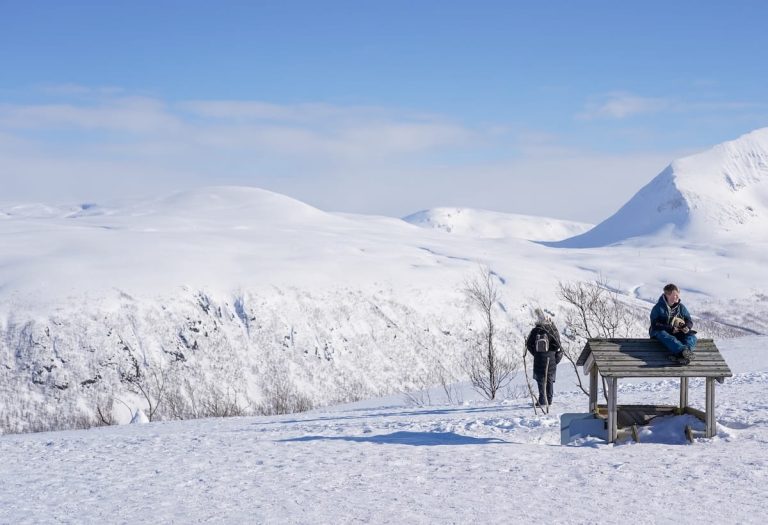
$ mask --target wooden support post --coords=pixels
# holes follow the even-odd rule
[[[597,414],[598,385],[598,373],[597,368],[594,364],[590,372],[589,400],[589,412],[593,414]]]
[[[617,410],[617,378],[613,377],[607,378],[608,394],[607,420],[608,442],[612,443],[616,441],[618,433]]]
[[[715,405],[715,378],[707,377],[706,380],[706,400],[705,413],[706,437],[709,438],[716,436]]]
[[[680,402],[679,406],[681,414],[685,412],[686,407],[687,409],[688,403],[689,381],[687,377],[680,377]]]

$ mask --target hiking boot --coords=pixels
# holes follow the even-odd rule
[[[687,365],[690,363],[690,359],[686,358],[679,354],[676,355],[674,354],[668,356],[668,359],[674,363],[674,364],[683,365]]]
[[[680,355],[684,358],[690,361],[694,360],[694,353],[690,348],[686,347],[685,346]]]

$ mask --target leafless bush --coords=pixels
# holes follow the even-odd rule
[[[523,399],[527,399],[530,395],[528,387],[525,385],[507,385],[504,391],[504,398],[514,400]]]
[[[498,306],[501,295],[498,285],[498,277],[487,267],[481,267],[477,274],[466,281],[463,291],[472,306],[481,316],[480,330],[470,337],[468,351],[465,357],[464,368],[474,388],[491,400],[495,399],[498,390],[506,385],[514,376],[518,363],[500,352],[499,345],[500,334],[495,319],[495,310]]]
[[[108,397],[105,399],[101,399],[97,400],[96,409],[96,413],[101,425],[110,426],[115,424],[113,414],[114,398]]]
[[[448,404],[461,404],[463,401],[463,396],[459,387],[456,385],[457,379],[441,362],[438,362],[435,372],[439,383],[443,390]]]
[[[402,393],[406,405],[411,406],[427,406],[432,404],[430,393],[428,388],[406,391]]]
[[[171,419],[192,419],[214,417],[233,417],[249,415],[251,413],[250,402],[245,394],[229,384],[221,384],[201,379],[195,380],[194,385],[188,376],[183,378],[178,375],[174,375],[170,385],[166,390],[165,411]]]
[[[141,366],[133,354],[129,354],[130,362],[129,366],[121,371],[121,379],[133,393],[140,395],[146,401],[148,408],[146,414],[150,422],[154,420],[159,408],[165,400],[166,396],[166,390],[170,373],[170,368],[154,362],[145,362],[145,366]]]
[[[264,387],[265,398],[259,406],[259,412],[263,415],[275,415],[295,413],[308,411],[313,409],[314,405],[310,397],[298,391],[286,373],[278,373],[271,376],[271,382]]]
[[[631,308],[622,301],[618,292],[609,286],[606,280],[601,278],[592,282],[558,282],[558,295],[568,306],[565,321],[566,329],[564,333],[566,337],[562,342],[563,353],[575,370],[579,388],[588,395],[587,391],[583,384],[576,362],[587,339],[596,338],[613,338],[629,336],[636,315]]]

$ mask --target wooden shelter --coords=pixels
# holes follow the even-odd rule
[[[596,417],[607,418],[607,442],[616,442],[619,425],[630,426],[662,414],[675,414],[689,413],[704,421],[706,426],[705,437],[712,437],[716,434],[715,411],[715,381],[722,383],[725,378],[733,375],[724,359],[711,339],[699,339],[695,349],[695,358],[687,365],[680,365],[669,360],[670,352],[654,339],[588,339],[577,363],[590,378],[589,397],[589,409]],[[617,383],[620,378],[680,378],[680,406],[648,405],[617,405]],[[697,376],[706,380],[706,400],[704,413],[688,406],[688,380]],[[605,379],[607,405],[598,405],[598,375]]]

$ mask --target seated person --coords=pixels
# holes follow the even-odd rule
[[[671,352],[670,360],[686,365],[694,358],[694,351],[697,340],[690,315],[687,309],[680,300],[680,290],[675,284],[669,284],[664,287],[664,292],[652,310],[650,316],[651,325],[649,331],[650,337],[658,340]]]

